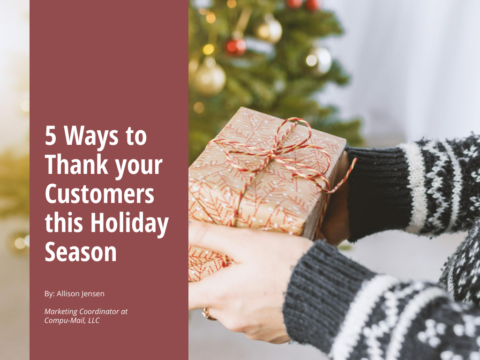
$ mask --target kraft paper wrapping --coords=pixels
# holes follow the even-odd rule
[[[265,170],[257,174],[242,172],[234,168],[226,159],[224,147],[211,141],[204,151],[189,168],[189,218],[205,222],[231,226],[235,203],[250,176],[254,176],[241,201],[235,223],[236,227],[282,232],[287,234],[301,236],[314,240],[321,225],[325,204],[329,196],[323,192],[311,181],[292,176],[292,172],[276,161],[270,161]],[[284,120],[244,108],[239,110],[218,135],[215,139],[226,139],[264,149],[271,149],[277,130]],[[209,275],[230,264],[232,260],[222,254],[190,246],[189,251],[189,282],[199,281]],[[327,151],[331,159],[330,169],[324,174],[332,186],[335,179],[338,161],[347,143],[341,138],[312,129],[312,136],[306,144],[314,144]],[[316,149],[309,148],[294,151],[284,156],[322,172],[328,167],[328,157]],[[308,136],[308,127],[288,123],[282,127],[280,134],[291,131],[281,145],[290,145],[300,142]],[[249,168],[256,166],[263,159],[259,157],[240,154],[232,154],[236,163]],[[316,182],[323,186],[321,179]]]

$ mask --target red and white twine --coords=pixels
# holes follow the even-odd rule
[[[272,147],[269,149],[264,149],[254,146],[226,139],[213,139],[211,142],[221,146],[231,146],[234,150],[226,150],[222,148],[228,162],[231,166],[241,172],[252,174],[243,186],[235,203],[233,215],[229,226],[235,226],[239,211],[241,202],[248,188],[257,174],[265,169],[271,161],[276,161],[292,172],[292,177],[299,177],[312,182],[320,189],[320,192],[328,194],[322,213],[322,219],[325,214],[328,203],[328,197],[335,192],[346,182],[356,163],[357,159],[355,158],[343,179],[332,189],[326,175],[331,166],[331,158],[328,152],[316,144],[305,144],[312,137],[312,132],[310,124],[305,120],[298,118],[290,118],[283,121],[277,129]],[[327,161],[327,165],[323,172],[302,163],[281,155],[307,148],[315,149],[323,153]],[[308,136],[303,140],[297,143],[286,146],[280,146],[283,142],[293,131],[298,123],[304,123],[308,129]],[[233,159],[232,154],[236,154],[259,157],[263,158],[257,167],[249,168],[237,164]],[[283,126],[289,122],[295,123],[280,137],[280,132]],[[318,183],[317,178],[323,181],[324,186]],[[301,172],[305,171],[310,173]]]

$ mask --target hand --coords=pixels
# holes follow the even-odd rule
[[[324,221],[322,225],[321,231],[325,238],[331,245],[338,246],[343,241],[350,237],[348,202],[347,202],[349,190],[348,181],[347,181],[332,195],[328,206]],[[350,165],[347,153],[344,152],[340,161],[336,179],[332,186],[334,186],[343,179],[348,170]]]
[[[289,341],[284,322],[282,311],[285,295],[292,271],[300,258],[306,253],[313,243],[304,238],[277,233],[227,227],[191,221],[189,231],[189,244],[226,254],[234,260],[234,264],[221,270],[197,283],[189,283],[189,310],[208,308],[210,315],[232,331],[244,333],[248,338],[278,344]]]

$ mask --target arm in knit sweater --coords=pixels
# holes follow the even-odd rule
[[[350,241],[354,241],[371,234],[384,230],[399,229],[421,235],[434,236],[446,232],[454,232],[470,229],[475,219],[480,216],[480,137],[473,135],[465,139],[446,141],[434,141],[424,140],[387,149],[367,149],[347,148],[349,159],[358,158],[357,164],[349,179],[349,196],[348,200],[351,234]]]
[[[449,261],[442,278],[443,286],[423,281],[402,281],[390,276],[376,274],[339,253],[337,249],[321,241],[316,243],[295,267],[286,294],[283,312],[288,334],[295,341],[314,345],[335,360],[350,359],[403,359],[480,360],[480,220],[476,221],[480,216],[480,138],[472,136],[464,140],[439,142],[421,141],[392,149],[378,150],[348,149],[349,157],[358,157],[358,164],[350,179],[349,208],[353,241],[372,233],[389,229],[405,229],[416,234],[435,235],[446,232],[470,229],[468,237]]]

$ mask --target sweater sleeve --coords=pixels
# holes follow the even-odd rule
[[[357,164],[349,179],[349,189],[348,205],[350,217],[351,241],[355,241],[370,234],[391,229],[400,229],[420,235],[434,236],[446,232],[469,230],[475,218],[480,216],[480,137],[473,135],[467,138],[459,140],[436,141],[424,140],[387,149],[373,149],[347,148],[349,159],[358,158]]]
[[[302,258],[294,269],[287,291],[283,311],[287,331],[291,339],[300,343],[313,345],[328,355],[332,360],[361,360],[365,359],[386,360],[436,359],[449,360],[480,360],[480,309],[478,305],[455,302],[444,288],[432,283],[419,281],[402,281],[390,276],[376,274],[340,254],[337,249],[320,240]],[[478,228],[469,236],[478,236]]]

